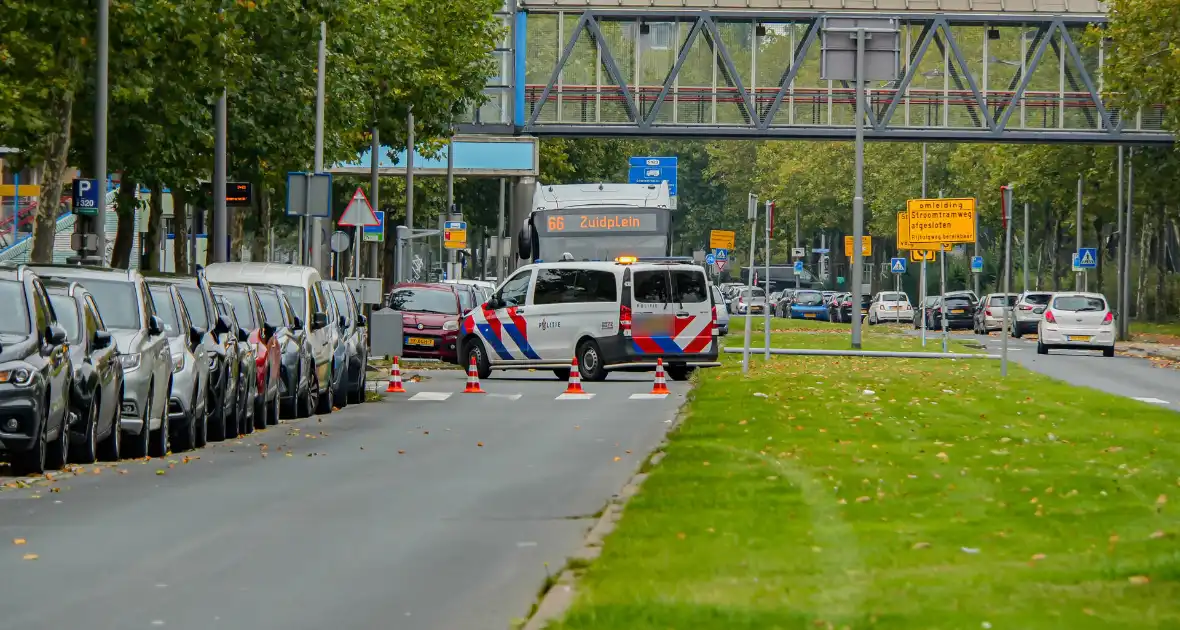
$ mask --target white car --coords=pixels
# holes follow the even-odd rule
[[[1023,335],[1035,333],[1051,298],[1053,293],[1032,291],[1021,293],[1016,300],[1014,321],[1012,327],[1011,335],[1015,338],[1019,338]]]
[[[914,317],[914,311],[905,292],[884,291],[876,294],[869,306],[868,313],[868,324],[873,325],[887,321],[898,322],[911,322]]]
[[[720,335],[727,335],[729,331],[730,317],[723,294],[717,285],[711,285],[710,290],[713,302],[713,312],[716,318],[717,326]]]
[[[1037,354],[1048,354],[1048,350],[1065,348],[1101,350],[1106,357],[1114,356],[1115,344],[1114,319],[1105,297],[1099,293],[1065,292],[1053,294],[1038,326]]]
[[[1002,330],[1005,318],[1009,318],[1009,309],[1016,305],[1018,294],[993,293],[985,295],[982,301],[976,308],[973,324],[974,332],[978,334],[985,335],[994,330]]]

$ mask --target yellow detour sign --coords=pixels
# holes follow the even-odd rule
[[[862,237],[862,257],[866,258],[872,256],[871,245],[871,236],[866,235]],[[853,236],[844,236],[844,252],[847,257],[852,258],[853,254]]]
[[[911,262],[921,262],[924,260],[927,262],[935,262],[937,259],[937,250],[909,250],[909,258]]]
[[[912,199],[907,202],[907,209],[909,229],[908,234],[911,245],[931,244],[970,243],[975,242],[975,198],[962,198],[960,199]]]
[[[914,244],[910,242],[908,214],[905,210],[897,214],[897,249],[902,250],[925,250],[934,251],[938,246],[934,244]],[[949,243],[943,243],[941,247],[942,251],[951,251],[953,245]],[[911,261],[916,262],[921,259],[911,258]],[[932,257],[926,260],[933,260]]]
[[[712,230],[710,233],[710,249],[719,249],[730,250],[734,249],[735,243],[735,232],[726,230]]]

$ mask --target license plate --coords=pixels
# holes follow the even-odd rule
[[[806,318],[815,318],[818,316],[814,313],[805,313],[804,316]]]
[[[952,309],[951,312],[953,314],[962,314],[965,312],[964,309]]]
[[[406,345],[421,346],[434,346],[434,340],[429,338],[412,337],[408,337],[406,341]]]
[[[1091,340],[1091,336],[1068,336],[1068,340],[1072,342],[1088,342]]]
[[[861,309],[862,316],[863,315],[868,313],[867,309]]]

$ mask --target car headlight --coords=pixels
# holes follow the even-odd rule
[[[131,353],[129,354],[123,354],[119,355],[119,360],[123,367],[124,371],[131,371],[137,369],[141,363],[141,354],[137,353]]]
[[[185,354],[177,354],[172,356],[173,364],[173,373],[178,373],[182,371],[185,366]]]
[[[5,383],[17,386],[25,386],[31,383],[33,371],[25,368],[15,368],[12,369],[0,371],[0,384]]]
[[[442,330],[445,331],[455,331],[459,330],[459,321],[448,321],[443,323]]]

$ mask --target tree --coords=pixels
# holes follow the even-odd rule
[[[1113,100],[1130,113],[1138,109],[1162,109],[1164,127],[1174,134],[1180,134],[1180,111],[1173,105],[1180,100],[1180,14],[1173,0],[1111,0],[1108,11],[1109,21],[1104,29],[1094,29],[1091,33],[1091,42],[1097,45],[1108,45],[1103,71],[1105,86]]]

